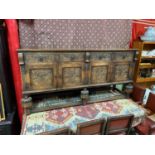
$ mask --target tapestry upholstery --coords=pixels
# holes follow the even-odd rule
[[[31,114],[26,117],[25,118],[23,122],[22,130],[21,134],[37,134],[42,132],[51,131],[60,128],[64,127],[68,127],[70,128],[72,132],[76,133],[77,128],[77,124],[80,123],[102,118],[106,118],[112,116],[117,116],[121,115],[132,114],[134,115],[134,119],[133,126],[135,126],[141,123],[145,115],[145,114],[144,110],[140,107],[133,101],[129,99],[118,99],[120,100],[115,100],[111,101],[103,102],[96,103],[83,106],[78,106],[65,108],[57,109],[49,111],[42,112]]]
[[[77,49],[82,49],[91,48],[98,49],[102,48],[106,49],[106,48],[110,49],[115,48],[128,48],[131,37],[131,20],[123,19],[47,19],[45,20],[41,19],[38,19],[34,20],[19,20],[19,28],[20,44],[20,48],[54,48]]]

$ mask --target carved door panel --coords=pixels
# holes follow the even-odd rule
[[[111,67],[110,63],[98,62],[91,62],[90,69],[90,84],[100,84],[109,82],[111,73]]]
[[[51,89],[56,89],[57,83],[56,79],[57,73],[57,68],[56,70],[57,65],[56,58],[56,53],[44,52],[46,53],[40,52],[28,52],[23,54],[21,53],[19,58],[21,66],[22,78],[22,79],[24,83],[23,86],[25,91],[26,90],[33,91]]]
[[[63,63],[59,64],[59,72],[58,87],[61,88],[77,87],[83,85],[84,81],[84,73],[83,69],[84,63],[82,62],[65,62],[67,63]]]
[[[27,65],[26,68],[26,77],[25,75],[26,85],[27,89],[32,90],[40,90],[51,89],[55,89],[57,84],[56,77],[57,79],[56,75],[57,77],[56,68],[56,64],[45,65],[41,64],[43,65]]]
[[[126,81],[131,80],[133,76],[133,68],[132,70],[133,66],[133,63],[125,62],[127,63],[113,63],[113,68],[112,66],[113,70],[112,68],[112,75],[113,73],[111,81],[113,82]]]

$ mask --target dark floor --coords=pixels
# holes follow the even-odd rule
[[[134,129],[133,127],[130,131],[130,134],[128,135],[138,135]]]

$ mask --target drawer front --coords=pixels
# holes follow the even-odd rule
[[[25,63],[28,64],[47,64],[45,63],[49,64],[47,63],[53,63],[56,59],[56,54],[54,53],[43,53],[36,52],[32,53],[25,53],[24,55]]]
[[[91,55],[90,60],[93,61],[111,61],[111,54],[113,53],[109,52],[91,52]]]
[[[65,62],[70,61],[68,62],[75,61],[84,61],[84,53],[77,52],[75,53],[59,53],[60,55],[60,62]]]
[[[134,55],[134,53],[132,52],[117,52],[112,54],[115,54],[113,55],[114,57],[114,61],[133,61]]]

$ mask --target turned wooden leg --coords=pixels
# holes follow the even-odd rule
[[[133,85],[131,84],[127,84],[125,87],[125,91],[127,98],[130,98],[133,91]]]
[[[30,113],[30,109],[32,106],[32,97],[28,96],[29,95],[24,95],[22,99],[22,106],[24,110],[24,114],[27,115]]]
[[[89,97],[89,92],[86,88],[82,90],[81,93],[82,104],[85,105],[87,104]]]

